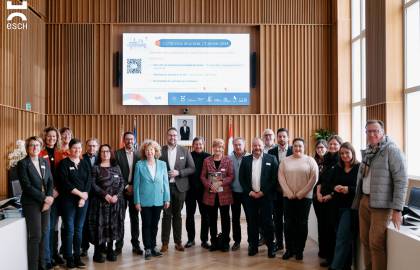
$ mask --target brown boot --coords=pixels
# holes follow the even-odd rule
[[[168,250],[168,243],[162,243],[162,246],[160,252],[167,252]]]
[[[185,250],[181,243],[176,243],[175,245],[175,249],[178,251],[184,251]]]

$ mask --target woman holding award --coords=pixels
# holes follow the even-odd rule
[[[229,251],[230,219],[229,208],[233,201],[231,186],[234,176],[233,165],[231,160],[228,156],[224,156],[224,141],[221,139],[215,139],[212,144],[213,151],[213,155],[205,159],[201,173],[201,180],[204,186],[203,202],[208,208],[209,220],[210,226],[211,244],[210,251],[214,251],[218,249],[225,252]],[[217,243],[217,226],[218,212],[219,208],[221,214],[222,236],[221,243]]]

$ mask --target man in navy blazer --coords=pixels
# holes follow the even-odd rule
[[[124,181],[125,190],[124,191],[126,202],[129,208],[130,221],[131,229],[131,241],[133,249],[133,253],[138,253],[136,254],[143,255],[143,251],[140,247],[139,234],[140,236],[139,219],[139,213],[136,209],[134,204],[133,191],[133,180],[134,176],[135,166],[137,162],[140,158],[139,152],[134,148],[134,133],[128,131],[123,134],[124,148],[118,149],[115,153],[115,157],[120,168]],[[117,254],[120,254],[123,246],[123,240],[116,242],[116,250]]]
[[[276,187],[276,193],[273,202],[273,211],[275,230],[275,235],[276,239],[275,248],[276,251],[284,249],[283,240],[283,194],[280,185],[277,180]],[[277,131],[277,146],[269,150],[268,154],[275,156],[280,167],[281,161],[287,157],[293,154],[292,147],[288,145],[289,138],[289,134],[288,129],[284,128],[279,128]]]
[[[252,155],[243,157],[239,171],[239,175],[240,183],[243,189],[244,203],[247,222],[248,240],[249,244],[248,255],[253,257],[258,251],[258,226],[260,220],[264,233],[264,237],[268,250],[268,258],[275,258],[275,252],[273,244],[273,225],[272,212],[273,200],[275,193],[275,189],[277,178],[278,163],[274,156],[263,153],[264,147],[263,141],[259,138],[254,138],[252,142]]]

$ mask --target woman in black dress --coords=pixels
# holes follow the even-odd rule
[[[103,253],[107,254],[106,259],[113,262],[117,259],[116,254],[113,249],[113,241],[117,241],[122,239],[124,235],[124,220],[125,202],[123,198],[124,183],[120,169],[116,162],[112,149],[108,144],[100,145],[99,152],[99,156],[96,164],[92,170],[92,183],[93,195],[91,199],[89,218],[89,228],[90,240],[95,246],[95,250],[93,258],[95,262],[103,263],[105,260]]]

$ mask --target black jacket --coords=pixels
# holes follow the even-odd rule
[[[118,165],[119,165],[124,181],[124,185],[125,187],[128,183],[133,184],[134,172],[136,164],[140,159],[140,155],[138,151],[134,150],[133,156],[133,160],[132,173],[131,179],[127,179],[129,178],[129,166],[125,148],[120,148],[122,149],[118,149],[115,153],[115,157]]]
[[[278,163],[274,156],[267,154],[263,154],[262,161],[260,189],[268,199],[273,199],[273,197],[277,181]],[[239,172],[239,177],[240,183],[243,189],[243,193],[246,197],[252,190],[252,169],[253,155],[243,156]]]
[[[43,158],[39,158],[41,177],[39,174],[31,160],[32,159],[28,156],[18,162],[18,174],[20,183],[22,190],[21,203],[28,205],[38,205],[42,207],[46,196],[52,196],[53,184],[53,180],[48,161]]]

